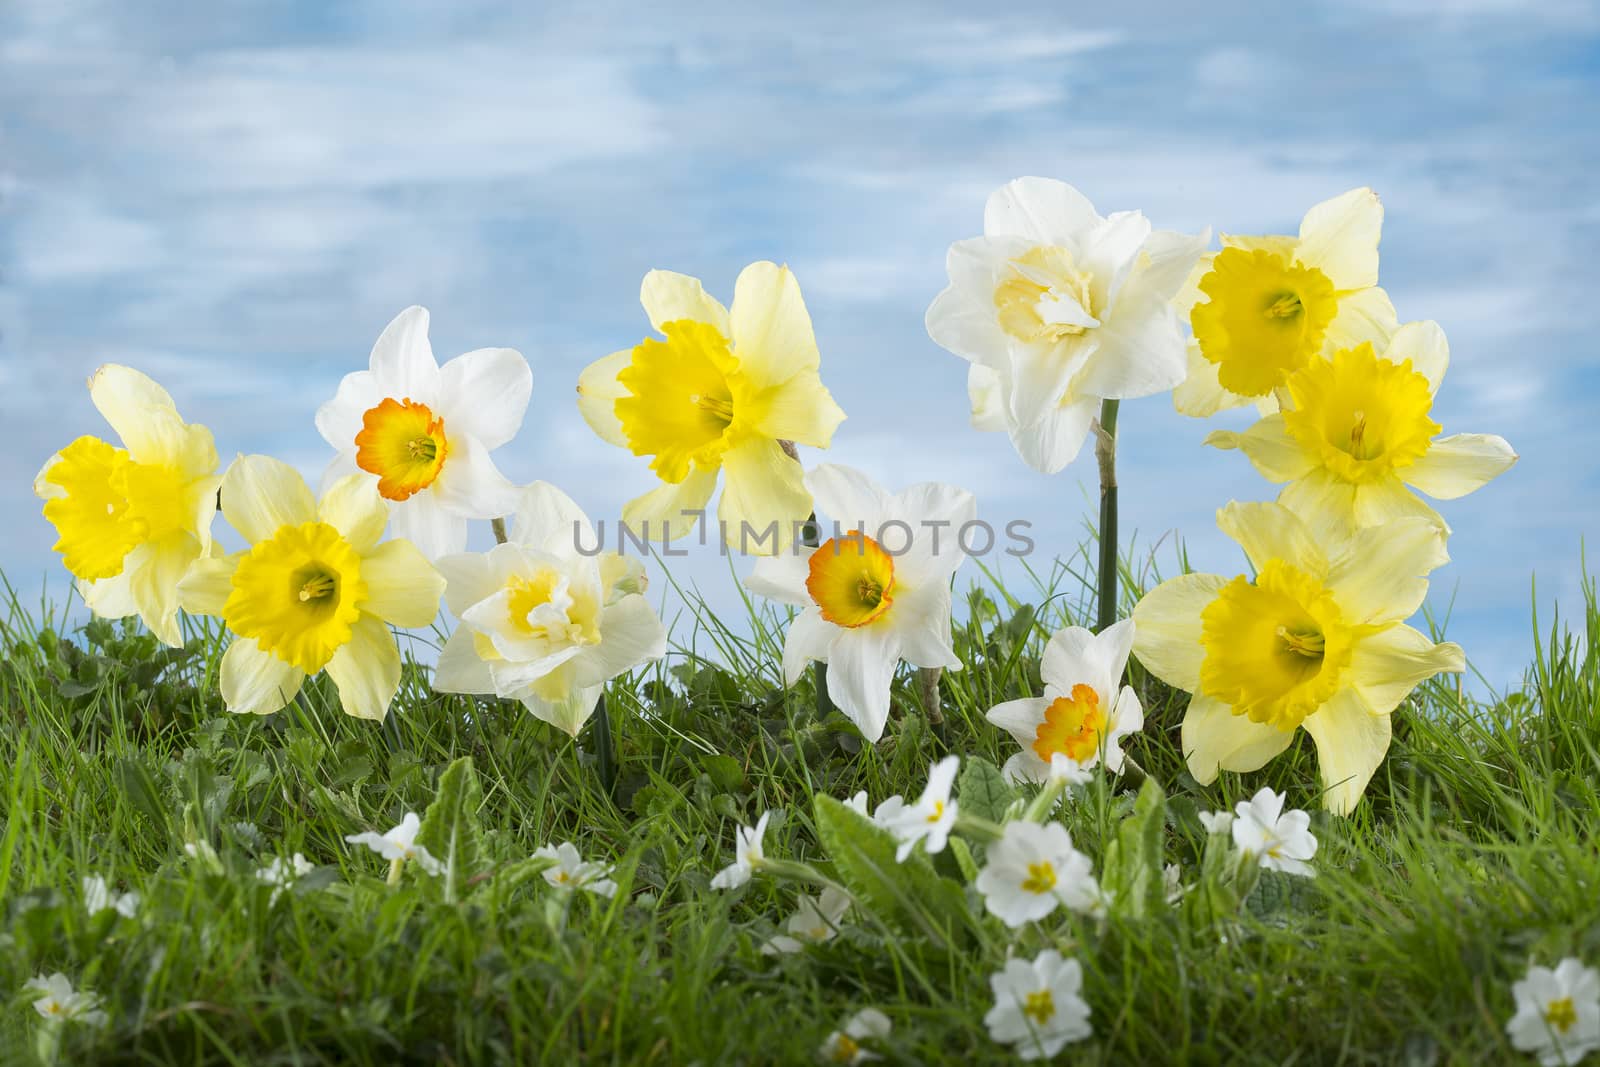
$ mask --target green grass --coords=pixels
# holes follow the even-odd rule
[[[1311,881],[1265,880],[1236,917],[1207,918],[1186,907],[1096,921],[1063,914],[1013,934],[968,897],[974,917],[947,953],[866,917],[831,943],[788,958],[761,956],[759,946],[793,910],[796,887],[760,878],[731,894],[709,890],[709,877],[730,860],[736,825],[774,809],[767,854],[827,865],[813,819],[812,795],[918,793],[930,762],[949,752],[1003,762],[1010,742],[982,718],[992,703],[1039,690],[1037,655],[1051,630],[1087,615],[1082,554],[1020,593],[972,593],[957,640],[968,670],[945,677],[943,725],[931,727],[905,670],[884,742],[867,747],[841,717],[816,720],[808,686],[784,693],[777,673],[784,619],[754,604],[751,624],[726,627],[704,614],[675,621],[679,646],[667,664],[611,685],[607,702],[619,766],[613,797],[601,787],[590,732],[574,743],[508,704],[433,694],[414,665],[384,726],[344,718],[320,681],[274,717],[230,717],[215,691],[220,635],[197,628],[186,651],[165,653],[137,628],[98,622],[66,637],[48,608],[24,609],[13,595],[0,630],[0,760],[7,764],[0,870],[0,1063],[31,1063],[40,1023],[21,988],[33,974],[58,970],[103,996],[111,1025],[63,1029],[60,1062],[171,1064],[765,1063],[811,1061],[826,1034],[859,1008],[876,1005],[894,1021],[891,1063],[1006,1062],[983,1028],[991,976],[1007,956],[1053,945],[1082,961],[1096,1035],[1059,1058],[1082,1063],[1458,1064],[1520,1061],[1503,1037],[1513,983],[1530,963],[1575,954],[1600,964],[1600,640],[1600,614],[1591,585],[1575,637],[1560,619],[1537,631],[1528,678],[1491,706],[1462,699],[1451,678],[1426,684],[1396,712],[1395,747],[1352,819],[1316,818],[1319,876]],[[489,872],[465,902],[448,902],[438,883],[413,871],[389,888],[381,859],[342,840],[428,807],[444,768],[468,754],[476,767]],[[1196,813],[1228,805],[1268,783],[1310,808],[1318,794],[1311,750],[1303,741],[1263,771],[1200,787],[1184,773],[1176,739],[1181,702],[1133,666],[1150,722],[1127,750],[1168,792],[1163,857],[1193,875],[1204,839]],[[572,839],[587,857],[613,862],[622,890],[613,901],[580,894],[569,903],[515,864],[540,844]],[[1133,804],[1132,782],[1091,787],[1063,815],[1075,841],[1102,867],[1105,845]],[[144,898],[138,918],[85,917],[79,880],[96,873]],[[320,869],[274,905],[253,874],[269,858],[301,851]],[[185,841],[214,845],[216,866],[186,857]],[[1154,576],[1124,571],[1125,595]]]

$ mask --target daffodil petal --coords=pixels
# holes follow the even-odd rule
[[[223,514],[229,524],[251,543],[270,539],[281,527],[313,522],[317,519],[316,501],[301,475],[292,467],[274,458],[261,455],[240,455],[229,467],[223,478],[221,490]]]
[[[1341,557],[1333,562],[1326,582],[1347,619],[1358,623],[1380,623],[1403,620],[1415,612],[1425,598],[1428,587],[1427,574],[1449,561],[1444,530],[1430,520],[1413,516],[1358,530]]]
[[[416,546],[405,540],[390,540],[369,551],[361,560],[361,577],[368,589],[368,597],[361,605],[362,610],[398,627],[415,628],[427,626],[436,618],[440,599],[446,588],[445,578],[427,560]]]
[[[828,689],[836,704],[855,724],[869,743],[874,743],[881,737],[890,709],[891,683],[900,659],[900,650],[893,631],[885,625],[870,625],[840,632],[833,642],[829,655]]]
[[[873,525],[881,521],[888,509],[888,495],[874,482],[859,470],[839,464],[821,464],[808,471],[804,478],[806,486],[814,497],[818,512],[835,522],[845,531],[861,528],[863,524]]]
[[[1328,352],[1355,347],[1363,343],[1372,343],[1375,350],[1384,352],[1398,326],[1397,317],[1391,301],[1384,289],[1375,286],[1350,293],[1339,294],[1337,313],[1324,334],[1324,351]]]
[[[1132,619],[1121,619],[1097,635],[1082,627],[1067,627],[1051,636],[1042,654],[1040,668],[1045,682],[1067,694],[1077,684],[1089,684],[1108,706],[1115,700],[1123,670],[1136,638],[1136,622]]]
[[[970,410],[970,421],[973,428],[982,432],[1005,432],[1008,426],[1002,395],[1002,381],[999,375],[989,367],[974,363],[968,370],[968,387]]]
[[[613,445],[625,448],[629,447],[621,422],[615,412],[615,401],[628,394],[628,390],[617,378],[617,374],[630,363],[632,355],[631,350],[622,350],[604,357],[588,365],[580,375],[577,385],[579,411],[586,422],[601,439]]]
[[[1239,544],[1257,571],[1274,559],[1280,559],[1313,576],[1326,574],[1328,563],[1311,529],[1293,511],[1279,504],[1234,501],[1219,510],[1216,520],[1220,529]]]
[[[448,459],[431,487],[431,493],[445,509],[466,518],[490,519],[508,514],[516,505],[518,490],[497,467],[484,444],[469,433],[450,437]]]
[[[840,629],[823,619],[818,608],[811,606],[799,613],[792,622],[786,637],[783,658],[783,665],[786,687],[795,685],[811,661],[827,661],[835,637]]]
[[[1137,275],[1125,287],[1111,315],[1094,331],[1099,344],[1072,380],[1072,394],[1097,398],[1138,398],[1169,390],[1183,382],[1188,371],[1185,343],[1168,298],[1151,292]]]
[[[734,350],[742,371],[759,389],[782,383],[800,371],[815,370],[820,362],[810,317],[805,307],[798,283],[788,269],[769,262],[758,262],[747,266],[738,278],[730,317]]]
[[[530,547],[549,550],[591,549],[598,544],[598,538],[587,516],[567,494],[552,484],[540,481],[532,483],[520,490],[516,500],[509,536],[513,542]]]
[[[1460,646],[1450,642],[1436,643],[1412,627],[1397,623],[1356,643],[1350,669],[1353,682],[1376,713],[1389,714],[1421,682],[1439,673],[1464,671],[1465,667],[1464,653]]]
[[[900,658],[914,666],[929,668],[937,667],[952,671],[962,669],[963,664],[953,647],[949,585],[946,579],[903,591],[886,616],[886,623],[894,632]]]
[[[1438,323],[1429,320],[1409,322],[1397,328],[1383,356],[1396,364],[1411,360],[1412,369],[1426,378],[1432,391],[1438,391],[1449,364],[1449,351],[1446,336]]]
[[[1082,449],[1089,433],[1090,427],[1100,408],[1099,400],[1086,398],[1051,410],[1044,418],[1030,425],[1010,427],[1010,438],[1020,457],[1033,469],[1049,474],[1058,472],[1074,460]]]
[[[986,235],[1014,235],[1024,237],[1036,243],[1076,247],[1076,235],[1101,221],[1091,202],[1073,186],[1057,180],[1030,176],[1013,180],[991,194],[985,206],[984,227]]]
[[[180,648],[184,642],[177,615],[179,607],[178,587],[190,565],[197,560],[199,547],[194,538],[186,532],[178,532],[150,546],[150,551],[137,568],[132,571],[130,594],[139,607],[139,613],[145,624],[165,645]]]
[[[1456,499],[1474,491],[1511,467],[1519,458],[1507,441],[1497,435],[1475,434],[1457,434],[1435,440],[1423,456],[1398,472],[1403,480],[1435,499]]]
[[[178,584],[178,600],[182,609],[192,614],[222,616],[225,603],[232,590],[232,578],[238,563],[239,555],[225,557],[199,558],[191,564]]]
[[[623,521],[633,535],[649,541],[676,540],[688,533],[702,517],[707,503],[717,484],[718,469],[693,466],[682,483],[668,483],[629,502],[623,509]]]
[[[1243,715],[1235,715],[1227,705],[1208,696],[1196,694],[1191,701],[1181,726],[1181,742],[1190,772],[1201,785],[1210,784],[1221,770],[1244,772],[1256,770],[1286,749],[1293,739],[1294,731],[1256,722]]]
[[[361,473],[343,477],[331,485],[318,503],[318,518],[335,528],[357,554],[364,554],[378,543],[388,522],[389,511],[378,489],[378,480],[372,475]]]
[[[572,664],[574,684],[583,687],[601,684],[644,663],[661,658],[666,652],[666,630],[655,611],[643,596],[631,595],[603,608],[600,621],[601,643],[576,659]]]
[[[466,548],[468,536],[468,518],[446,507],[433,492],[418,492],[407,500],[390,505],[393,538],[411,541],[427,559],[436,559],[444,555],[459,553]]]
[[[1287,432],[1282,414],[1273,414],[1262,418],[1242,433],[1214,432],[1206,438],[1206,444],[1225,449],[1236,447],[1244,453],[1258,472],[1270,482],[1279,483],[1293,481],[1309,474],[1315,467],[1315,462]]]
[[[1344,689],[1304,720],[1302,724],[1315,743],[1325,806],[1336,815],[1346,816],[1355,808],[1372,776],[1385,757],[1391,741],[1392,725],[1389,714],[1375,714],[1356,690]]]
[[[652,270],[646,274],[641,285],[640,299],[653,328],[659,332],[666,323],[686,320],[711,324],[726,339],[732,339],[728,313],[721,303],[706,293],[700,280],[680,273],[662,270]]]
[[[725,524],[730,545],[743,552],[768,554],[785,549],[793,541],[796,524],[805,522],[812,509],[812,500],[803,480],[804,473],[800,464],[786,454],[776,441],[763,438],[752,438],[728,451],[723,458],[725,482],[719,507],[719,519]],[[775,542],[768,532],[775,526],[777,533]]]
[[[1326,470],[1319,468],[1310,471],[1286,485],[1278,497],[1278,503],[1290,509],[1314,530],[1320,541],[1330,543],[1347,540],[1356,529],[1356,486],[1336,477]]]
[[[470,425],[472,434],[485,449],[492,450],[510,442],[521,428],[531,395],[533,374],[526,360],[517,350],[506,348],[487,348],[470,351],[446,362],[439,371],[442,414],[448,427],[453,421]]]
[[[1354,519],[1357,527],[1369,527],[1404,518],[1419,518],[1428,520],[1448,530],[1448,526],[1432,507],[1409,489],[1397,474],[1391,472],[1382,477],[1354,485],[1352,496]]]
[[[1197,343],[1190,341],[1186,347],[1186,373],[1183,381],[1173,389],[1174,410],[1191,417],[1208,417],[1222,410],[1234,408],[1250,403],[1250,398],[1233,393],[1222,386],[1218,376],[1218,365],[1204,358]]]
[[[491,694],[496,691],[489,667],[478,655],[475,649],[474,633],[466,627],[458,627],[447,640],[440,654],[432,676],[432,688],[438,692],[468,694]]]
[[[1380,200],[1370,188],[1355,189],[1313,206],[1303,218],[1296,253],[1300,263],[1321,269],[1340,291],[1362,289],[1377,285],[1379,262],[1378,249],[1384,213]]]
[[[1228,580],[1214,574],[1187,574],[1168,580],[1145,594],[1135,606],[1133,613],[1135,631],[1132,651],[1144,668],[1174,687],[1190,692],[1199,689],[1201,664],[1204,658],[1201,615]]]
[[[829,447],[834,432],[846,417],[814,370],[807,370],[796,374],[786,381],[759,394],[754,403],[760,407],[761,415],[757,430],[764,436],[822,448]]]
[[[1001,703],[990,709],[986,714],[988,721],[1006,731],[1026,750],[1032,745],[1037,735],[1037,729],[1044,720],[1049,701],[1043,698],[1024,698]]]
[[[132,558],[146,548],[142,546],[130,554],[129,561],[121,574],[108,578],[91,581],[78,579],[76,586],[86,605],[93,614],[104,618],[117,619],[138,614],[139,608],[132,595]]]
[[[978,365],[989,363],[1009,350],[1009,339],[1000,326],[992,298],[986,301],[977,298],[977,293],[993,293],[1000,266],[1013,254],[1021,254],[1028,245],[1023,241],[978,237],[957,241],[950,246],[946,262],[950,285],[934,299],[925,315],[925,328],[934,342],[951,352]]]
[[[401,674],[401,659],[394,636],[378,617],[364,612],[352,629],[351,639],[337,650],[327,664],[326,670],[339,692],[341,706],[345,713],[361,719],[382,721],[399,687]]]
[[[782,551],[775,555],[757,558],[750,574],[742,581],[746,588],[761,596],[784,603],[801,606],[811,602],[805,583],[809,575],[809,553]]]
[[[369,358],[369,364],[374,384],[381,395],[398,399],[409,398],[417,402],[432,405],[439,393],[439,369],[428,338],[429,314],[425,308],[414,306],[405,309],[388,324],[375,343]]]
[[[157,456],[164,451],[166,426],[161,421],[162,414],[177,419],[175,404],[166,390],[147,376],[131,368],[116,364],[105,364],[97,369],[88,381],[91,400],[138,462],[158,462]]]
[[[254,638],[235,638],[222,657],[219,684],[228,711],[236,713],[269,714],[281,709],[297,695],[306,677],[303,671],[261,650]]]

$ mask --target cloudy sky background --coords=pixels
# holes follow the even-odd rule
[[[1088,457],[1052,479],[1026,470],[1003,438],[968,429],[964,363],[933,345],[921,325],[950,241],[979,232],[985,195],[1012,176],[1037,173],[1074,182],[1104,211],[1139,207],[1161,228],[1290,233],[1312,202],[1369,183],[1387,205],[1381,276],[1403,318],[1437,318],[1451,337],[1453,364],[1434,412],[1448,432],[1501,432],[1524,457],[1508,476],[1443,510],[1456,532],[1430,601],[1495,686],[1514,681],[1529,658],[1530,581],[1537,574],[1540,609],[1578,603],[1581,540],[1600,526],[1593,256],[1600,244],[1600,140],[1594,118],[1600,73],[1600,10],[1586,2],[1363,0],[1263,12],[1259,5],[992,5],[826,5],[796,18],[702,3],[694,14],[600,4],[514,13],[475,3],[212,4],[200,20],[190,5],[14,0],[0,11],[0,409],[0,571],[26,594],[66,589],[28,483],[43,459],[79,433],[104,433],[82,383],[101,361],[128,362],[163,381],[187,417],[213,427],[222,452],[271,452],[315,475],[329,456],[311,416],[401,307],[428,305],[440,360],[477,346],[516,346],[534,365],[535,395],[521,437],[498,457],[511,477],[555,481],[598,518],[650,485],[643,462],[594,438],[575,411],[572,386],[583,365],[645,335],[637,284],[652,266],[693,273],[726,300],[740,266],[764,257],[790,264],[800,279],[823,352],[823,377],[849,416],[827,458],[858,465],[892,486],[933,478],[974,488],[986,519],[1033,521],[1042,548],[1076,546],[1095,486]],[[1271,495],[1240,456],[1200,448],[1213,424],[1182,418],[1162,396],[1123,406],[1122,525],[1146,548],[1176,531],[1198,568],[1238,572],[1243,562],[1212,524],[1222,502]],[[699,558],[674,568],[722,605],[736,604],[722,560]]]

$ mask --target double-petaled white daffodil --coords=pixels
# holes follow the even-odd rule
[[[1436,439],[1441,427],[1430,414],[1448,362],[1448,344],[1438,324],[1426,320],[1401,326],[1381,350],[1368,343],[1334,352],[1329,359],[1314,359],[1288,377],[1284,385],[1291,402],[1283,411],[1265,416],[1245,432],[1215,431],[1205,442],[1224,449],[1239,448],[1269,482],[1287,483],[1278,500],[1314,523],[1327,522],[1338,536],[1397,517],[1416,515],[1444,525],[1436,513],[1407,487],[1414,487],[1438,499],[1454,499],[1472,492],[1508,468],[1519,458],[1503,437],[1464,433]]]
[[[753,828],[740,826],[737,830],[735,861],[717,873],[710,882],[711,887],[717,889],[735,889],[749,882],[753,872],[767,862],[764,853],[764,836],[770,814],[764,811]]]
[[[1167,581],[1145,595],[1135,609],[1134,653],[1147,670],[1192,695],[1180,736],[1191,773],[1204,785],[1214,780],[1219,770],[1255,771],[1286,748],[1302,725],[1316,743],[1327,808],[1348,815],[1387,751],[1391,735],[1390,713],[1418,683],[1438,673],[1464,670],[1464,655],[1457,644],[1435,642],[1402,622],[1419,608],[1428,590],[1425,575],[1448,560],[1443,530],[1425,519],[1407,518],[1360,530],[1352,539],[1320,545],[1307,524],[1282,504],[1233,502],[1218,513],[1219,528],[1241,545],[1256,576],[1189,574]]]
[[[987,909],[1013,929],[1050,915],[1060,905],[1086,914],[1100,910],[1103,899],[1089,859],[1075,848],[1066,829],[1059,823],[1040,824],[1019,819],[1006,824],[1001,839],[988,845],[985,865],[975,881]]]
[[[225,474],[221,490],[223,517],[251,544],[247,550],[224,557],[197,560],[179,587],[185,610],[221,617],[235,636],[221,662],[220,687],[230,712],[268,714],[283,708],[298,693],[307,676],[325,669],[337,687],[343,711],[358,718],[382,720],[400,684],[401,656],[389,625],[418,628],[434,621],[445,580],[408,540],[380,542],[389,514],[374,479],[354,474],[335,481],[319,502],[296,470],[270,457],[256,455],[237,458]]]
[[[934,301],[926,314],[927,331],[938,344],[973,364],[968,381],[976,429],[1008,431],[1019,455],[1033,468],[1049,473],[1059,471],[1077,455],[1103,400],[1146,396],[1173,388],[1185,377],[1184,343],[1172,301],[1202,253],[1209,237],[1154,230],[1140,211],[1118,212],[1103,218],[1077,189],[1060,181],[1027,176],[994,191],[985,207],[984,236],[955,242],[946,258],[950,284]]]
[[[899,842],[896,857],[898,862],[904,863],[919,841],[927,853],[936,854],[944,850],[959,813],[958,803],[951,795],[960,765],[960,757],[952,755],[946,757],[931,767],[927,785],[916,802],[908,804],[898,795],[891,797],[879,806],[873,817],[874,821],[890,831]]]
[[[568,892],[579,889],[607,898],[614,897],[618,888],[617,883],[609,877],[611,870],[601,863],[583,860],[574,843],[564,842],[554,846],[542,846],[533,853],[534,857],[553,861],[553,865],[542,872],[545,880],[556,889]]]
[[[413,542],[430,559],[465,550],[470,519],[490,519],[506,513],[515,489],[496,467],[489,453],[510,441],[520,429],[531,394],[532,376],[526,360],[514,349],[474,349],[439,366],[428,339],[429,313],[416,305],[403,311],[385,328],[371,351],[368,370],[346,374],[334,397],[317,410],[316,425],[323,438],[339,452],[324,474],[324,490],[337,479],[358,470],[376,477],[380,494],[390,503],[395,533]]]
[[[509,540],[488,552],[453,555],[438,560],[447,579],[446,602],[461,623],[444,646],[434,675],[433,688],[443,692],[487,694],[521,701],[533,715],[575,736],[595,710],[606,681],[665,652],[666,630],[642,593],[643,568],[614,553],[597,551],[598,540],[585,513],[561,490],[541,481],[525,488],[517,503]]]
[[[788,630],[784,653],[786,684],[794,686],[811,660],[829,663],[828,694],[870,742],[879,740],[889,715],[892,678],[901,659],[920,667],[961,668],[951,642],[951,579],[965,557],[960,544],[961,530],[976,519],[976,503],[971,493],[940,483],[921,483],[892,497],[860,471],[838,465],[822,465],[804,476],[819,511],[833,519],[840,533],[814,549],[801,549],[758,560],[744,585],[759,594],[803,608]]]
[[[1023,748],[1003,766],[1006,777],[1044,783],[1049,780],[1053,758],[1064,755],[1083,771],[1094,768],[1103,759],[1111,774],[1121,774],[1124,761],[1119,739],[1143,728],[1143,710],[1134,689],[1120,684],[1134,637],[1134,622],[1130,619],[1117,622],[1098,635],[1082,627],[1067,627],[1051,637],[1040,661],[1045,690],[1043,697],[1012,700],[990,709],[986,718],[1012,735]]]
[[[108,1014],[99,1008],[100,996],[88,990],[75,991],[71,982],[64,974],[57,972],[46,977],[41,975],[29,980],[25,989],[29,994],[41,994],[31,1005],[43,1019],[52,1022],[75,1022],[94,1027],[104,1027],[108,1021]]]
[[[1254,401],[1270,410],[1277,406],[1275,391],[1316,357],[1365,342],[1382,343],[1398,324],[1388,295],[1378,285],[1378,247],[1383,219],[1383,206],[1370,188],[1358,188],[1311,207],[1302,220],[1298,236],[1221,236],[1221,250],[1202,259],[1178,300],[1179,311],[1188,316],[1195,340],[1189,347],[1187,377],[1174,393],[1175,406],[1185,415],[1204,416]]]
[[[1531,964],[1525,977],[1512,985],[1517,1013],[1507,1022],[1506,1031],[1516,1049],[1536,1055],[1542,1067],[1556,1067],[1579,1063],[1591,1052],[1600,1050],[1600,971],[1583,965],[1579,958],[1564,958],[1554,969]]]
[[[45,501],[42,511],[58,532],[55,547],[93,614],[113,619],[137,614],[159,639],[172,647],[182,645],[177,586],[192,562],[211,553],[211,526],[219,484],[218,457],[210,430],[183,422],[169,394],[144,374],[123,366],[107,363],[87,381],[92,401],[122,441],[122,448],[92,436],[81,436],[49,459],[34,480],[34,492]]]
[[[1234,844],[1245,857],[1266,869],[1312,878],[1316,873],[1310,862],[1318,849],[1318,842],[1310,830],[1310,817],[1307,812],[1296,809],[1284,811],[1286,796],[1264,786],[1249,801],[1236,804],[1235,817],[1230,824]]]
[[[882,1043],[887,1040],[892,1030],[892,1023],[885,1014],[875,1008],[867,1008],[853,1015],[840,1030],[829,1033],[819,1051],[820,1058],[826,1063],[856,1065],[883,1059],[881,1055],[863,1046],[864,1042]]]
[[[1089,1007],[1082,995],[1082,970],[1077,960],[1063,958],[1056,949],[1046,949],[1032,961],[1016,958],[1007,961],[1003,970],[990,978],[995,1004],[984,1017],[991,1039],[999,1043],[1013,1045],[1020,1060],[1052,1059],[1066,1044],[1088,1038],[1092,1033]]]
[[[650,459],[650,469],[664,485],[633,500],[624,508],[623,521],[644,539],[673,540],[690,531],[716,488],[719,470],[727,474],[718,510],[726,538],[743,551],[771,553],[785,547],[813,509],[799,463],[786,453],[782,441],[826,448],[844,415],[818,377],[820,357],[798,283],[788,268],[760,261],[744,268],[737,281],[731,310],[706,293],[699,280],[669,271],[653,270],[643,280],[640,298],[653,328],[663,335],[602,358],[584,370],[578,382],[580,412],[600,438]]]
[[[82,886],[85,910],[91,917],[103,911],[112,910],[127,918],[136,918],[140,901],[139,893],[135,892],[116,894],[109,887],[103,876],[93,875],[82,879]]]
[[[801,952],[807,945],[821,944],[834,938],[838,934],[840,924],[853,903],[848,893],[836,886],[827,886],[818,896],[806,895],[801,897],[795,912],[787,921],[785,927],[786,932],[775,936],[762,946],[761,953],[771,955]]]

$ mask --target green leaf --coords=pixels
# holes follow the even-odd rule
[[[455,760],[441,776],[436,797],[426,810],[417,839],[442,866],[440,877],[445,901],[453,903],[463,898],[472,879],[485,868],[485,850],[478,810],[482,803],[482,792],[470,755]]]
[[[1139,917],[1159,911],[1165,904],[1165,890],[1163,880],[1162,848],[1166,805],[1164,792],[1154,778],[1147,778],[1139,793],[1131,815],[1122,822],[1106,853],[1102,884],[1113,897],[1117,908],[1130,916]]]
[[[1000,770],[982,757],[970,757],[965,762],[959,778],[958,798],[961,811],[995,823],[1004,823],[1007,809],[1015,798],[1016,792],[1005,780]]]

